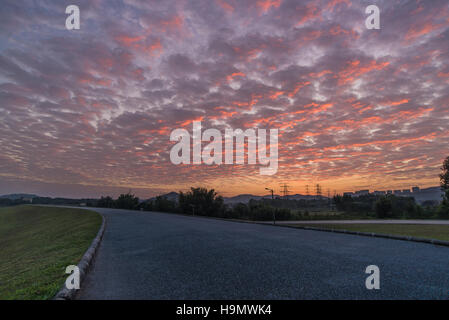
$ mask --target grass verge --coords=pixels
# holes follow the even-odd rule
[[[51,299],[57,292],[63,284],[67,276],[65,272],[66,266],[78,263],[98,232],[102,220],[100,215],[96,212],[78,209],[30,206],[0,208],[0,299]]]
[[[364,232],[370,233],[387,234],[407,236],[411,236],[421,238],[433,239],[449,241],[449,225],[434,225],[412,224],[296,224],[292,224],[288,226],[303,227],[305,226],[318,228],[342,230]]]

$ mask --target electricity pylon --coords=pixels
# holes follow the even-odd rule
[[[281,186],[281,192],[284,198],[288,199],[289,192],[288,188],[290,187],[285,183],[283,183],[279,186]]]

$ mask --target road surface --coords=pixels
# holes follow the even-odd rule
[[[171,214],[107,209],[93,209],[104,214],[107,222],[105,234],[94,264],[79,292],[78,299],[398,299],[449,299],[449,248],[420,243],[379,238],[277,227]],[[377,265],[380,269],[380,290],[367,290],[365,286],[365,270],[368,265]]]

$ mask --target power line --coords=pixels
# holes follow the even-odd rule
[[[288,199],[289,191],[289,187],[286,183],[282,183],[280,186],[281,188],[281,192],[284,198]]]
[[[317,199],[320,199],[322,194],[322,190],[320,184],[316,184],[316,191]]]

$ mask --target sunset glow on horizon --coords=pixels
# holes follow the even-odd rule
[[[64,197],[97,197],[131,191],[142,198],[198,186],[213,188],[225,196],[244,194],[266,195],[266,186],[281,194],[280,183],[288,183],[291,193],[305,194],[307,184],[312,195],[319,182],[325,195],[363,189],[388,190],[438,186],[441,163],[449,154],[449,2],[445,0],[423,1],[417,0],[379,1],[331,0],[306,1],[290,0],[261,0],[247,1],[227,0],[175,1],[101,0],[28,2],[7,0],[0,3],[0,194],[21,192]],[[175,165],[170,162],[170,132],[179,128],[192,132],[193,121],[201,121],[203,129],[214,128],[224,133],[225,129],[279,129],[279,161],[277,173],[271,176],[259,175],[259,165]],[[381,30],[367,30],[365,9],[371,3],[380,7]],[[81,21],[80,30],[67,30],[65,8],[71,4],[79,5]]]

